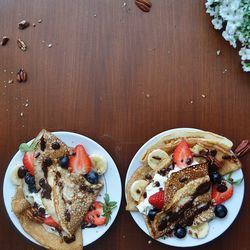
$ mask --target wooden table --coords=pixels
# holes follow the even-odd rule
[[[123,184],[128,166],[133,156],[143,143],[155,134],[171,128],[182,127],[193,127],[211,131],[224,135],[233,140],[236,144],[250,136],[250,85],[249,74],[242,73],[238,51],[232,48],[212,26],[210,17],[205,13],[204,1],[194,0],[154,0],[150,13],[144,13],[135,6],[133,0],[77,0],[73,1],[61,0],[0,0],[0,36],[6,35],[11,39],[5,47],[0,47],[0,150],[1,180],[3,180],[6,167],[21,142],[31,139],[43,128],[53,131],[64,130],[83,134],[95,140],[107,149],[117,163]],[[119,215],[110,230],[100,239],[85,249],[121,250],[172,249],[155,241],[148,245],[150,238],[137,227],[129,213],[125,212],[125,203],[123,199]],[[250,156],[243,158],[246,192],[244,203],[238,218],[223,236],[200,248],[207,249],[250,250],[249,228],[250,212],[250,199],[247,184],[250,180],[250,173],[247,169]],[[42,249],[24,238],[14,227],[8,217],[1,197],[0,219],[0,249]],[[28,72],[28,81],[24,83],[16,83],[16,73],[20,67]],[[19,37],[29,46],[26,52],[21,51],[15,43]],[[24,19],[30,22],[31,26],[24,30],[18,30],[17,23]],[[217,56],[216,50],[221,50],[221,55]]]

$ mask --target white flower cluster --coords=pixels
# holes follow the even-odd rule
[[[250,73],[250,0],[207,0],[206,4],[206,12],[210,14],[213,17],[212,22],[214,28],[219,30],[223,29],[222,36],[235,48],[236,48],[238,40],[241,44],[241,48],[239,54],[241,57],[241,62],[243,66],[243,70]]]

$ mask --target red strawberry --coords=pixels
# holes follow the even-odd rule
[[[54,220],[50,215],[49,217],[47,217],[45,218],[43,223],[49,226],[59,229],[61,228],[59,224],[55,221]]]
[[[233,193],[233,185],[230,183],[226,181],[223,181],[223,184],[217,184],[213,185],[212,190],[212,198],[214,201],[215,205],[218,205],[224,202],[232,197]]]
[[[83,174],[86,174],[90,172],[91,170],[91,161],[85,149],[81,144],[77,145],[73,151],[74,151],[75,155],[73,155],[70,157],[69,164],[69,171],[72,172]]]
[[[150,204],[157,208],[161,210],[163,208],[164,202],[164,191],[160,191],[156,193],[151,196],[150,196],[148,200]]]
[[[104,217],[102,216],[103,212],[103,208],[101,204],[99,202],[95,202],[92,204],[92,208],[85,216],[84,221],[90,224],[97,225],[97,226],[104,225],[106,222],[106,217]]]
[[[33,175],[35,174],[34,165],[34,153],[32,152],[26,152],[25,154],[24,152],[23,163],[23,164],[26,169],[29,173]]]
[[[173,160],[176,165],[181,168],[184,168],[191,164],[192,160],[192,153],[188,144],[186,140],[183,139],[178,145],[175,149],[173,155]]]

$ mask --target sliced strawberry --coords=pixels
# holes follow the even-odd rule
[[[55,221],[54,220],[50,215],[49,217],[47,217],[45,218],[43,223],[51,227],[57,228],[60,229],[61,228],[59,224]]]
[[[25,154],[24,152],[23,163],[23,164],[26,169],[29,173],[33,175],[35,174],[34,165],[34,153],[32,152],[26,152]]]
[[[162,210],[161,209],[163,208],[164,202],[164,191],[160,191],[156,193],[149,197],[148,202],[149,200],[149,203],[158,209]]]
[[[175,149],[173,155],[173,160],[176,165],[181,168],[184,168],[188,166],[192,163],[192,153],[188,144],[186,140],[183,139],[178,145]]]
[[[233,185],[230,183],[226,181],[223,181],[222,184],[217,184],[213,185],[212,190],[212,198],[214,201],[215,205],[218,205],[224,202],[232,197],[233,193]]]
[[[70,155],[69,166],[69,171],[72,172],[82,174],[86,174],[90,172],[91,170],[91,161],[84,147],[80,144],[76,146],[74,150],[73,150],[75,154],[71,156]]]
[[[103,212],[103,208],[101,204],[98,202],[94,202],[92,205],[92,209],[88,212],[87,213],[84,219],[84,222],[86,222],[90,224],[97,225],[97,226],[104,225],[106,222],[106,217],[102,216]]]

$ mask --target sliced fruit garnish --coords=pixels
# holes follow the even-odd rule
[[[149,183],[145,180],[137,180],[131,185],[130,192],[130,193],[132,197],[135,201],[139,201],[140,198],[143,192],[148,184]]]
[[[205,238],[207,235],[209,231],[209,227],[208,222],[205,222],[196,226],[190,226],[188,231],[191,236],[191,237],[196,238]]]
[[[54,222],[54,219],[50,216],[45,218],[43,223],[51,227],[58,228],[59,230],[60,226],[55,220]]]
[[[173,160],[176,165],[181,168],[184,168],[188,166],[192,163],[192,151],[191,151],[189,146],[186,140],[183,139],[178,145],[175,149],[173,155]]]
[[[90,172],[91,168],[91,162],[89,157],[83,145],[80,144],[76,146],[73,151],[74,151],[74,155],[70,156],[69,163],[69,171],[72,172],[82,174],[86,174]]]
[[[32,152],[26,152],[25,154],[24,152],[23,163],[23,164],[26,169],[29,173],[33,175],[35,174],[34,165],[34,153]]]
[[[101,226],[99,225],[104,225],[106,222],[106,217],[102,216],[103,214],[103,208],[101,204],[98,202],[96,201],[92,204],[91,209],[91,210],[87,212],[86,216],[85,214],[84,222],[94,225]]]
[[[151,196],[150,196],[148,200],[150,204],[154,206],[156,208],[161,210],[163,208],[164,204],[164,191],[160,191],[156,193]]]
[[[148,165],[154,170],[156,170],[160,163],[164,160],[169,159],[167,158],[171,159],[168,154],[164,151],[160,149],[157,149],[153,150],[153,151],[149,153],[147,161],[148,161]]]
[[[92,165],[92,170],[96,172],[99,175],[101,175],[105,173],[107,169],[107,160],[103,157],[101,155],[93,154],[88,157],[90,158]]]
[[[213,185],[212,190],[212,198],[214,201],[215,205],[218,205],[224,202],[232,197],[233,193],[233,185],[226,181],[223,181],[222,184],[217,184]]]

